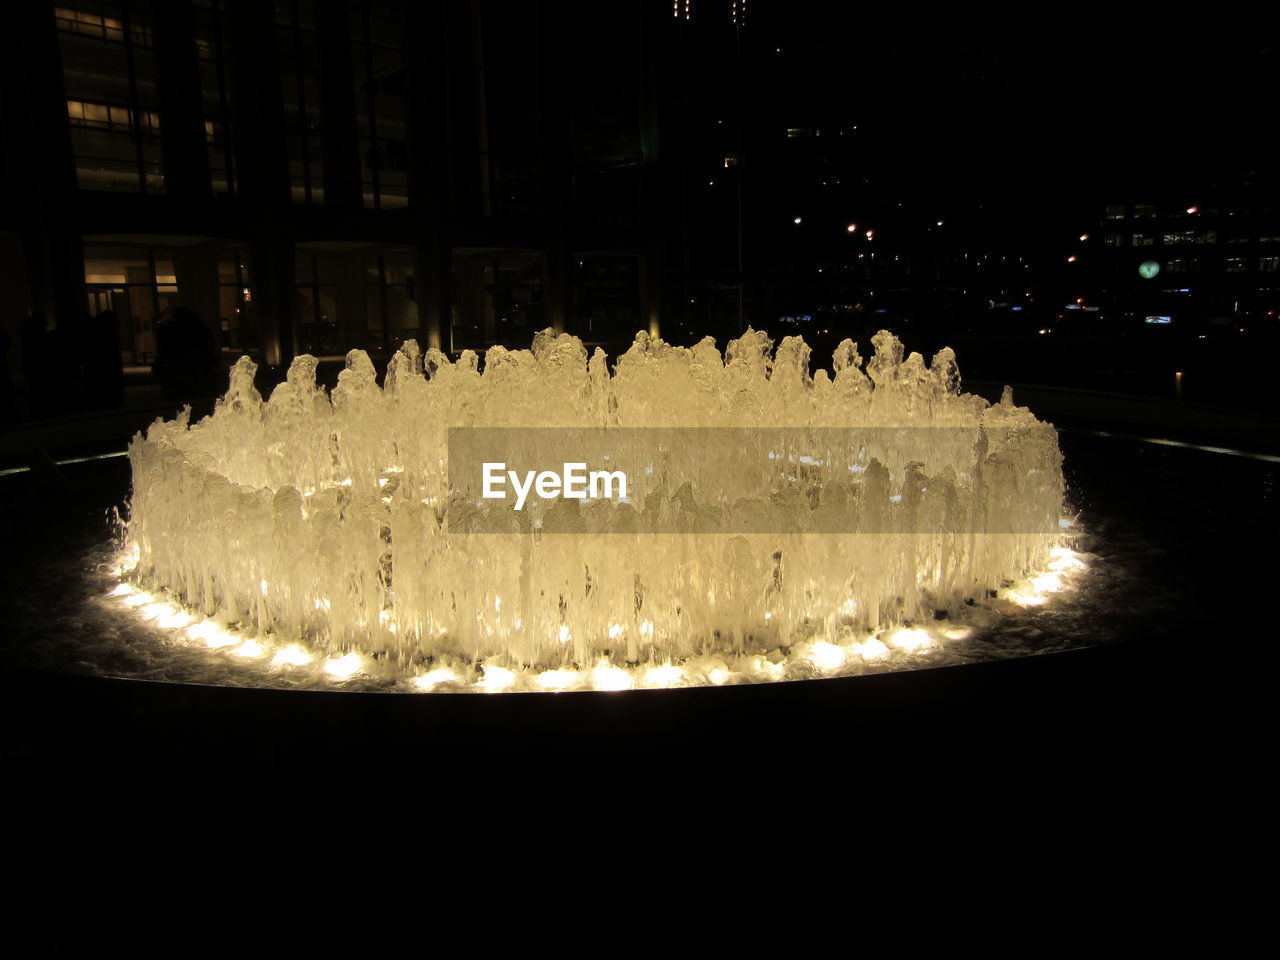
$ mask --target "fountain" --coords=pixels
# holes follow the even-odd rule
[[[954,354],[945,348],[928,364],[885,330],[876,335],[866,364],[848,339],[835,350],[832,372],[810,373],[809,348],[796,336],[775,344],[752,329],[719,353],[711,339],[680,349],[641,332],[610,371],[604,352],[548,330],[537,335],[529,352],[489,348],[483,368],[470,350],[456,362],[409,341],[393,356],[381,387],[367,354],[353,350],[331,395],[316,385],[316,359],[301,355],[266,402],[254,387],[255,364],[242,356],[212,417],[157,422],[130,444],[133,488],[114,597],[189,641],[282,670],[320,669],[339,681],[365,672],[393,678],[399,689],[442,691],[551,691],[716,684],[840,675],[879,658],[918,651],[970,631],[1000,603],[1033,604],[1062,587],[1081,563],[1064,544],[1062,463],[1055,430],[1005,396],[997,405],[962,392]],[[626,494],[574,500],[534,494],[523,504],[484,497],[482,464],[496,461],[525,468],[581,462],[626,476]]]

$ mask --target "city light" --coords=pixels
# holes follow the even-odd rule
[[[847,232],[852,233],[856,232],[857,228],[857,223],[850,223],[847,227]]]
[[[796,216],[793,221],[794,224],[798,225],[802,223],[802,219],[800,216]]]
[[[1198,213],[1199,208],[1196,206],[1191,206],[1187,208],[1186,212],[1189,216]]]
[[[1067,263],[1073,263],[1078,261],[1078,256],[1072,255],[1067,258]]]
[[[1079,235],[1079,240],[1082,242],[1086,242],[1089,237],[1088,233]]]

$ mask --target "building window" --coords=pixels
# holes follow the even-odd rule
[[[93,101],[68,100],[67,105],[70,127],[90,130],[105,131],[110,134],[131,135],[133,127],[133,113],[125,106]],[[159,114],[149,111],[142,114],[143,137],[154,139],[159,137]],[[205,125],[208,133],[211,125]]]
[[[1259,257],[1259,272],[1275,272],[1280,271],[1280,257],[1275,256]]]
[[[1123,245],[1124,235],[1117,233],[1110,233],[1105,235],[1104,240],[1104,245],[1107,247],[1119,247]]]
[[[121,20],[69,8],[55,8],[55,17],[57,28],[64,32],[111,42],[124,43],[124,28]],[[148,28],[134,24],[130,30],[130,38],[133,45],[145,48],[151,47],[151,33]]]
[[[1225,265],[1225,272],[1232,273],[1239,273],[1246,272],[1247,268],[1247,263],[1245,258],[1239,257],[1226,258]]]
[[[1132,236],[1132,245],[1138,247],[1151,246],[1155,244],[1155,239],[1154,235],[1142,233],[1134,233]]]
[[[1173,258],[1167,261],[1166,268],[1171,273],[1195,273],[1199,272],[1201,265],[1201,258],[1193,257],[1186,258]]]
[[[1123,219],[1125,216],[1125,206],[1122,204],[1114,204],[1106,206],[1106,219]]]
[[[1156,206],[1152,204],[1139,204],[1134,206],[1134,218],[1155,218],[1158,214]]]

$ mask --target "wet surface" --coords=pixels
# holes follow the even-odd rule
[[[1079,515],[1071,546],[1085,558],[1089,567],[1043,606],[1022,609],[1003,601],[973,611],[970,634],[914,654],[896,650],[874,660],[852,661],[827,676],[886,672],[1011,659],[1190,630],[1203,630],[1207,642],[1230,650],[1232,638],[1264,627],[1266,604],[1238,602],[1260,588],[1277,530],[1276,487],[1280,464],[1068,430],[1062,436],[1069,504]],[[70,491],[45,491],[32,473],[0,478],[0,492],[16,525],[12,543],[24,545],[8,555],[8,620],[2,643],[7,666],[98,676],[221,686],[388,692],[412,690],[403,668],[371,669],[343,682],[325,672],[319,659],[305,666],[274,666],[269,656],[249,660],[190,641],[181,631],[160,630],[107,594],[116,582],[108,569],[115,529],[114,511],[128,496],[128,461],[114,458],[65,466]],[[791,671],[787,677],[819,676],[821,671]],[[1251,610],[1256,623],[1241,618],[1241,608]],[[932,624],[935,635],[948,624]]]

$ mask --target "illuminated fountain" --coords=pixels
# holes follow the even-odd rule
[[[721,355],[710,338],[685,350],[641,334],[610,370],[600,349],[590,356],[574,336],[540,333],[529,351],[487,350],[483,372],[470,350],[458,362],[409,342],[392,358],[382,387],[365,353],[353,350],[331,396],[315,384],[316,359],[300,356],[266,402],[253,387],[255,364],[241,357],[213,417],[157,422],[130,446],[134,486],[116,599],[191,641],[282,670],[320,669],[338,681],[365,672],[395,678],[402,689],[476,691],[614,689],[839,675],[859,663],[918,650],[964,634],[999,602],[1032,605],[1063,586],[1080,564],[1062,540],[1063,481],[1056,432],[1006,397],[998,405],[960,392],[955,356],[946,348],[929,363],[882,330],[865,365],[849,340],[835,350],[833,369],[809,375],[809,348],[797,337],[773,342],[750,329]],[[626,473],[627,497],[581,501],[533,498],[524,511],[478,497],[480,475],[461,470],[458,436],[498,441],[510,462],[544,462],[552,448]]]

